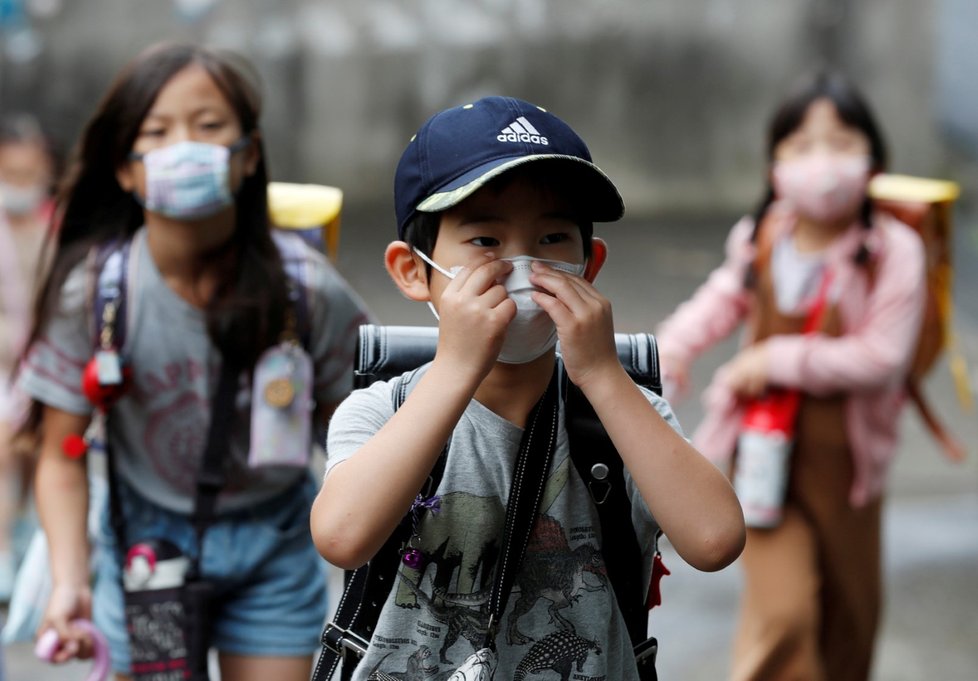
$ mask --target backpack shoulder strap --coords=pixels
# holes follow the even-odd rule
[[[92,335],[94,348],[111,349],[121,352],[125,344],[127,331],[127,324],[130,313],[128,295],[129,256],[132,242],[130,238],[106,241],[94,247],[92,255],[93,265],[92,269],[94,277],[92,288]]]
[[[561,364],[561,378],[564,390],[566,424],[571,459],[581,479],[587,487],[597,510],[602,539],[601,548],[607,572],[634,647],[648,639],[648,612],[646,605],[649,584],[643,579],[642,552],[632,520],[632,507],[625,483],[623,462],[611,440],[582,391],[567,379]]]
[[[304,348],[309,349],[312,335],[309,296],[309,281],[308,264],[302,250],[306,247],[302,238],[296,235],[284,233],[280,230],[272,230],[272,236],[281,256],[287,282],[289,301],[294,315],[295,327],[295,332]]]

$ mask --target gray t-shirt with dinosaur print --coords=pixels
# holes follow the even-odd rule
[[[453,431],[444,474],[437,491],[441,509],[423,514],[416,543],[426,560],[418,570],[399,564],[397,581],[383,609],[368,652],[353,677],[361,681],[377,670],[390,678],[423,681],[442,681],[482,644],[487,624],[484,605],[493,584],[512,472],[523,430],[473,399]],[[562,403],[557,444],[536,525],[497,634],[499,661],[496,679],[613,679],[625,681],[638,678],[629,636],[610,586],[600,548],[600,529],[597,512],[587,489],[570,459]],[[327,472],[349,457],[393,416],[392,382],[378,382],[349,396],[340,406],[331,421],[327,443]],[[656,524],[626,470],[626,486],[632,502],[632,519],[642,548],[645,579],[650,577]],[[667,401],[648,391],[643,391],[658,411],[677,432],[683,432]]]

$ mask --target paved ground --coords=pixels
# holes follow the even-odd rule
[[[885,516],[885,570],[888,599],[874,677],[875,681],[918,681],[926,678],[961,681],[978,678],[978,483],[978,419],[957,406],[946,365],[934,370],[927,387],[934,403],[958,435],[972,448],[967,463],[955,466],[943,461],[912,411],[904,415],[902,451],[895,468]],[[621,331],[648,330],[683,299],[719,260],[723,237],[732,220],[723,217],[710,220],[636,220],[598,230],[609,243],[611,258],[597,283],[615,303],[616,324]],[[666,547],[666,561],[673,574],[663,582],[664,605],[652,612],[651,629],[660,639],[660,677],[665,681],[713,681],[724,678],[735,615],[740,576],[736,566],[715,574],[702,574],[686,566]],[[385,324],[429,324],[433,321],[424,305],[406,302],[394,290],[382,268],[382,249],[392,235],[392,215],[351,206],[346,211],[339,266]],[[968,357],[978,366],[978,299],[968,295],[972,282],[978,281],[978,261],[962,242],[960,251],[965,254],[958,292],[961,339]],[[34,661],[26,643],[6,650],[9,681],[71,681],[84,678],[84,665],[53,669]],[[715,365],[731,352],[733,340],[706,356],[694,370],[694,381],[702,388]],[[699,406],[692,400],[677,406],[681,421],[691,430],[700,416]]]

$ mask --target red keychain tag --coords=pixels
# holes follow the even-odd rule
[[[82,392],[95,407],[105,410],[112,406],[126,391],[131,374],[131,369],[127,366],[123,367],[117,354],[113,351],[99,351],[86,365],[82,375]],[[102,377],[115,381],[110,383],[103,382]]]
[[[661,553],[657,552],[654,557],[652,571],[646,605],[647,610],[650,610],[656,606],[660,605],[662,601],[661,596],[660,582],[663,577],[672,574],[662,560]]]

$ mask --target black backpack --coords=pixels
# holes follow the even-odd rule
[[[648,608],[646,604],[649,584],[643,579],[640,546],[631,521],[631,504],[626,492],[621,459],[583,393],[568,380],[558,361],[572,461],[589,490],[598,512],[602,535],[602,552],[608,575],[633,644],[641,678],[646,681],[655,680],[654,663],[658,643],[647,635]],[[368,646],[375,626],[395,580],[401,551],[411,533],[411,514],[407,515],[369,563],[345,574],[346,588],[333,619],[326,625],[322,637],[323,648],[312,677],[313,681],[329,681],[342,659],[342,679],[349,679]],[[419,372],[411,372],[433,360],[437,343],[437,327],[361,325],[354,369],[354,388],[363,388],[380,379],[397,381],[393,396],[394,410],[402,404]],[[615,338],[619,359],[631,378],[639,385],[662,395],[656,341],[649,333],[617,334]],[[437,488],[443,474],[445,456],[441,456],[420,493],[429,497]]]

